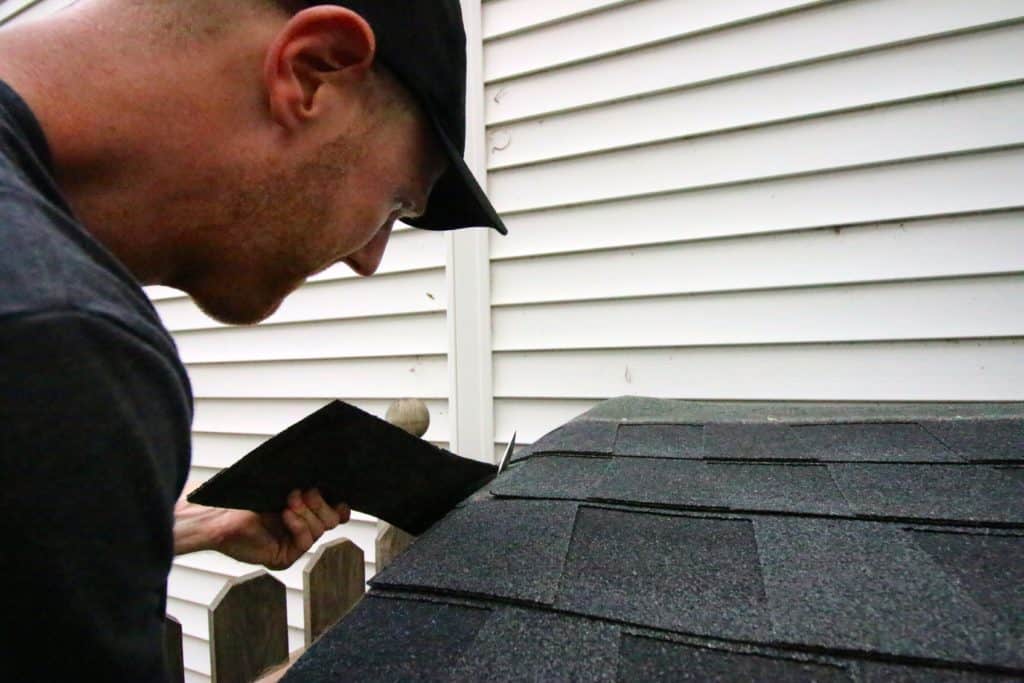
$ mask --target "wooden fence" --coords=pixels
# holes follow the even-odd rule
[[[262,570],[228,581],[208,608],[212,682],[217,683],[250,683],[268,671],[283,664],[296,653],[289,653],[285,585],[266,571]],[[363,551],[351,541],[344,538],[322,545],[303,571],[303,589],[305,620],[305,647],[309,647],[322,633],[351,610],[364,595],[366,581]],[[181,625],[169,614],[166,619],[165,649],[173,683],[184,682],[184,669]],[[409,537],[394,527],[384,527],[376,538],[376,565],[380,570],[408,545]]]

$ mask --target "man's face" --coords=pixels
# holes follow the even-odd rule
[[[182,285],[206,312],[222,322],[256,323],[273,313],[284,298],[310,276],[342,261],[360,275],[370,275],[378,268],[395,220],[423,213],[432,187],[448,165],[433,131],[421,109],[391,102],[379,107],[367,102],[339,104],[336,115],[325,118],[292,153],[268,159],[265,166],[246,172],[228,192],[230,226],[214,226],[226,239],[218,239],[209,259],[211,266],[198,281]]]

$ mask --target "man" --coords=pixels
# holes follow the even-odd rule
[[[162,680],[161,631],[171,553],[216,548],[240,559],[278,568],[292,564],[323,531],[347,519],[348,509],[329,506],[316,491],[293,492],[280,515],[263,516],[178,503],[189,465],[190,387],[176,350],[139,285],[162,284],[186,290],[207,313],[226,323],[254,323],[266,317],[309,276],[341,261],[363,276],[376,270],[395,221],[402,218],[428,229],[503,225],[462,162],[465,54],[458,0],[351,0],[329,5],[268,0],[83,0],[49,18],[0,29],[0,222],[0,507],[4,673],[9,680]]]

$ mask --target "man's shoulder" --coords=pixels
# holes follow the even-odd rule
[[[0,321],[10,321],[41,313],[67,311],[97,316],[129,330],[147,342],[176,357],[174,345],[141,288],[110,254],[91,238],[64,207],[52,201],[26,183],[9,168],[9,161],[0,156]]]

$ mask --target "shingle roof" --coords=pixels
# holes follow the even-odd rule
[[[603,403],[518,453],[515,465],[456,509],[371,582],[374,588],[350,616],[323,636],[291,670],[286,681],[381,680],[562,680],[683,681],[687,680],[956,681],[1007,680],[1024,678],[1024,405],[914,405],[703,403],[627,397]]]

